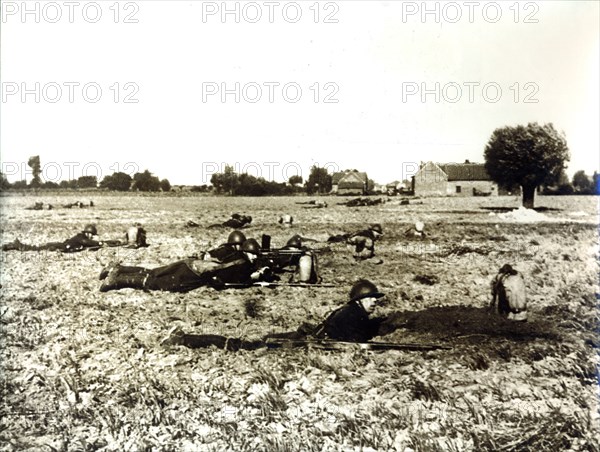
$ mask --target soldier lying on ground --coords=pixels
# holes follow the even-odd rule
[[[374,200],[367,198],[357,198],[341,203],[338,203],[338,205],[344,205],[350,207],[370,206],[377,205],[385,203],[385,200],[381,198],[374,199]]]
[[[287,340],[324,339],[352,342],[366,342],[378,335],[380,325],[386,319],[382,317],[374,318],[369,317],[374,311],[379,299],[384,296],[373,283],[362,278],[354,284],[350,291],[348,303],[329,314],[322,323],[316,326],[304,323],[295,331],[285,333],[269,334],[256,341],[247,341],[236,338],[229,338],[218,335],[204,335],[186,334],[178,327],[172,328],[167,337],[161,341],[161,345],[182,345],[192,348],[202,348],[214,345],[220,348],[231,350],[245,349],[250,350],[268,346],[269,339]]]
[[[256,261],[259,251],[258,241],[249,238],[243,244],[240,251],[231,254],[221,261],[189,258],[164,266],[152,269],[148,269],[143,267],[123,266],[113,263],[101,271],[100,278],[103,282],[99,291],[103,292],[128,288],[147,290],[160,290],[174,292],[187,292],[203,286],[210,286],[217,289],[227,288],[227,284],[246,285],[250,286],[255,281],[273,281],[273,275],[267,267],[257,268]]]
[[[325,208],[328,206],[327,202],[320,200],[311,200],[307,202],[296,202],[296,204],[303,205],[308,205],[308,206],[303,208]]]
[[[243,215],[236,213],[232,214],[230,219],[220,224],[214,224],[209,226],[209,228],[222,227],[228,227],[236,229],[239,229],[244,227],[252,222],[252,217],[247,215]]]
[[[373,224],[368,229],[349,234],[342,234],[329,237],[327,241],[331,243],[344,242],[355,247],[353,255],[356,260],[364,260],[373,258],[375,254],[375,242],[384,234],[380,224]]]
[[[97,235],[97,230],[96,226],[92,224],[88,224],[81,233],[79,233],[73,237],[62,242],[52,242],[41,245],[30,245],[22,243],[17,239],[12,242],[2,246],[2,251],[10,251],[14,250],[19,251],[41,251],[43,250],[69,252],[77,252],[89,248],[97,248],[102,247],[105,243],[101,241],[94,240],[93,237]]]
[[[25,210],[44,210],[44,203],[42,202],[36,202],[34,206],[26,207]],[[47,204],[46,210],[52,210],[53,208],[53,206],[51,204]]]
[[[500,268],[499,273],[495,276],[491,282],[491,286],[492,300],[489,306],[493,309],[495,307],[500,315],[514,321],[527,321],[528,316],[525,284],[522,275],[509,264],[505,264]]]
[[[129,245],[133,248],[147,247],[146,238],[146,232],[139,223],[128,230],[126,234],[126,241],[118,240],[110,240],[98,241],[93,238],[98,235],[96,226],[93,224],[87,224],[82,232],[63,242],[52,242],[41,245],[30,245],[22,243],[17,239],[9,243],[2,246],[2,251],[60,251],[66,253],[79,252],[87,249],[96,250],[103,247],[113,247]]]
[[[208,251],[205,253],[201,254],[200,258],[207,260],[225,261],[233,255],[240,252],[243,244],[246,240],[246,236],[239,230],[235,230],[230,233],[226,243],[220,245],[216,248]]]
[[[322,280],[318,273],[318,261],[316,253],[312,250],[304,245],[304,241],[317,241],[313,239],[306,239],[296,234],[289,239],[284,247],[279,249],[270,249],[270,236],[263,235],[263,245],[258,259],[259,265],[269,266],[275,274],[287,273],[291,273],[289,280],[290,283],[294,282],[310,284],[319,284]]]
[[[79,201],[77,201],[74,203],[63,205],[64,208],[68,208],[77,207],[81,208],[88,207],[94,207],[94,205],[93,201],[90,200],[90,201],[89,205],[85,205],[85,204]]]

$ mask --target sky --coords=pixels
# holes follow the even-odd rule
[[[94,174],[99,180],[117,170],[132,174],[147,169],[174,184],[203,185],[228,164],[238,171],[281,182],[296,174],[306,179],[313,164],[330,170],[359,169],[380,184],[411,177],[420,162],[482,162],[485,145],[496,128],[533,122],[550,123],[565,134],[572,155],[566,173],[600,171],[600,72],[600,1],[485,2],[313,1],[216,2],[188,1],[113,1],[2,2],[0,33],[1,100],[0,107],[0,168],[11,182],[32,178],[27,162],[29,156],[40,155],[43,180],[57,182]]]

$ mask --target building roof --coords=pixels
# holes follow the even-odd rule
[[[332,176],[332,185],[342,185],[346,188],[362,187],[368,183],[368,177],[366,172],[361,172],[353,170],[347,170],[343,172],[334,173]]]
[[[437,164],[448,176],[448,181],[487,181],[491,179],[485,168],[484,164],[472,163],[452,163],[448,164]]]
[[[339,188],[364,188],[368,182],[368,178],[366,172],[356,172],[352,171],[347,173],[339,180],[338,185]]]

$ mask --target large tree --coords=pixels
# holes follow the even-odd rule
[[[579,193],[584,194],[594,194],[594,183],[593,178],[586,175],[584,170],[580,170],[574,174],[572,182],[573,186]]]
[[[39,155],[37,156],[33,156],[29,158],[28,162],[28,166],[30,166],[32,170],[33,177],[30,183],[30,186],[36,188],[41,186],[41,180],[40,176],[41,172],[41,164]]]
[[[127,191],[130,189],[132,182],[132,178],[129,174],[121,172],[116,172],[111,175],[106,175],[100,183],[100,188],[105,188],[110,190],[123,191]]]
[[[526,126],[507,127],[496,129],[493,133],[485,149],[485,167],[491,178],[499,184],[505,186],[517,184],[522,187],[523,199],[523,206],[527,208],[534,208],[535,189],[542,184],[552,184],[556,182],[570,157],[565,135],[556,131],[551,123],[541,126],[536,123],[530,123]]]
[[[306,189],[308,194],[312,194],[316,192],[321,193],[330,193],[332,186],[332,176],[328,172],[326,168],[322,168],[315,165],[311,168],[307,182],[305,183]]]
[[[226,165],[224,169],[223,173],[216,173],[212,175],[210,181],[217,193],[227,193],[231,195],[235,194],[240,182],[239,181],[239,176],[234,170],[233,166]]]
[[[133,189],[144,192],[155,192],[160,190],[160,182],[159,178],[153,175],[149,170],[146,170],[142,173],[135,173],[133,177]]]

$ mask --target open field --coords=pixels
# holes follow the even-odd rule
[[[89,222],[97,223],[101,239],[117,239],[132,223],[140,221],[148,232],[149,249],[112,249],[68,255],[55,252],[2,253],[0,322],[2,365],[0,450],[398,450],[553,450],[600,450],[598,387],[598,197],[538,197],[535,205],[553,209],[542,213],[544,222],[527,223],[506,219],[486,207],[518,207],[518,198],[415,199],[403,207],[397,197],[380,206],[353,208],[335,205],[344,198],[327,198],[328,209],[305,209],[296,203],[310,198],[248,198],[105,196],[92,197],[97,206],[91,209],[23,210],[37,200],[58,205],[78,200],[76,196],[0,197],[2,244],[17,238],[33,244],[68,239]],[[98,276],[102,266],[113,259],[151,267],[163,265],[225,241],[230,230],[204,228],[227,219],[234,211],[254,217],[245,235],[260,239],[262,233],[271,234],[273,246],[282,246],[293,232],[325,241],[330,234],[353,231],[373,222],[382,223],[385,234],[375,248],[384,264],[355,263],[345,245],[338,244],[320,258],[322,282],[336,284],[336,288],[257,288],[217,291],[205,287],[186,294],[124,290],[100,294]],[[390,333],[377,339],[382,341],[441,343],[453,349],[426,352],[386,351],[263,350],[231,352],[216,349],[192,350],[182,347],[161,347],[158,343],[172,326],[181,325],[186,332],[209,333],[256,339],[268,333],[293,330],[303,321],[316,322],[345,301],[351,285],[359,276],[373,280],[388,297],[376,314],[392,317]],[[511,324],[487,312],[490,280],[503,263],[513,263],[525,276],[530,302],[530,322]],[[428,236],[423,242],[406,238],[403,233],[416,219],[425,222]],[[288,230],[276,223],[283,212],[294,216],[296,225]],[[189,218],[201,224],[202,228],[184,228]]]

